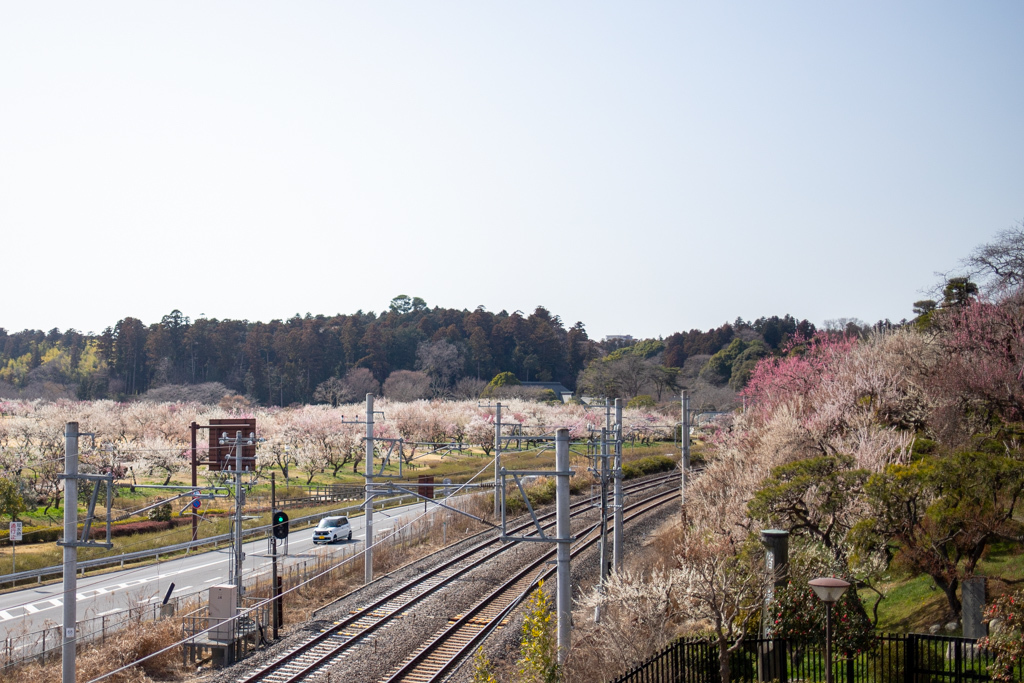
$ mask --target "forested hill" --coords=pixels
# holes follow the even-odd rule
[[[431,380],[433,396],[455,388],[461,380],[474,386],[503,372],[511,372],[521,381],[556,381],[573,390],[587,363],[606,356],[628,342],[598,342],[590,339],[581,321],[567,328],[558,316],[539,306],[532,314],[430,308],[419,297],[396,296],[387,312],[329,316],[309,315],[267,322],[202,318],[191,320],[176,309],[152,325],[128,316],[96,337],[69,330],[8,332],[0,327],[0,396],[103,398],[127,398],[165,385],[196,385],[215,382],[264,405],[286,405],[324,400],[324,386],[341,386],[341,378],[361,376],[366,383]],[[707,331],[693,330],[670,335],[657,346],[659,367],[682,367],[689,356],[715,354],[748,329],[773,349],[798,332],[812,335],[815,326],[787,315],[729,324]],[[364,387],[350,384],[349,389],[356,394]]]

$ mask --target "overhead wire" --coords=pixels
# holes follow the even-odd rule
[[[442,508],[436,507],[432,510],[424,512],[400,527],[392,529],[392,533],[369,545],[364,544],[364,549],[306,580],[301,582],[281,593],[280,598],[306,585],[365,554],[365,550],[374,548],[399,533],[424,517]],[[88,683],[96,683],[149,659],[169,651],[189,641],[214,629],[217,624],[165,647],[157,651],[90,680]],[[248,611],[252,611],[264,606],[279,598],[267,598],[250,607]],[[474,475],[467,484],[480,475],[494,463],[494,459]],[[241,615],[235,615],[234,619],[240,618]]]

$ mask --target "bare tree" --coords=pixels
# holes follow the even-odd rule
[[[348,392],[344,382],[340,377],[332,377],[317,385],[313,398],[317,403],[328,403],[333,407],[345,402]]]
[[[465,377],[457,381],[452,395],[457,399],[463,399],[474,400],[480,397],[487,385],[486,381],[472,377]]]
[[[862,337],[867,335],[871,330],[870,325],[855,317],[841,317],[834,319],[826,319],[824,322],[824,329],[831,332],[836,332],[845,334],[855,337]]]
[[[960,262],[965,269],[967,277],[984,284],[989,291],[1005,291],[1014,290],[1024,285],[1024,220],[1016,225],[998,233],[993,242],[979,246],[967,257]]]
[[[159,403],[168,402],[195,402],[210,405],[215,405],[231,392],[220,382],[209,382],[200,384],[184,385],[167,384],[147,391],[141,398],[141,400]]]
[[[576,632],[566,667],[567,680],[597,680],[606,671],[623,671],[653,655],[669,643],[675,635],[681,616],[674,590],[674,577],[671,571],[659,568],[647,576],[639,572],[622,571],[613,573],[600,589],[596,587],[581,598],[577,604],[586,617],[574,619]],[[589,618],[596,608],[601,608],[601,620],[596,623]]]
[[[675,581],[680,610],[692,622],[705,620],[711,623],[718,644],[720,677],[722,683],[730,683],[729,655],[740,647],[749,629],[758,620],[750,618],[760,610],[764,599],[768,582],[767,574],[750,560],[758,554],[742,552],[742,545],[731,535],[686,533],[677,551]]]
[[[433,396],[441,396],[448,392],[454,378],[463,365],[463,359],[457,347],[449,342],[442,340],[432,342],[423,342],[418,345],[417,352],[417,368],[427,374],[431,378],[430,386]]]
[[[655,375],[659,366],[655,359],[646,359],[636,354],[626,354],[618,358],[610,359],[599,359],[591,362],[578,378],[578,388],[587,394],[604,397],[624,397],[631,398],[644,393],[654,393],[665,388],[655,389]],[[674,376],[671,383],[675,384]],[[658,377],[659,381],[665,377]]]
[[[384,395],[390,400],[396,402],[404,402],[417,400],[425,397],[429,394],[431,380],[425,373],[405,370],[398,370],[391,373],[385,381],[383,389]]]
[[[354,368],[347,373],[344,378],[344,383],[348,393],[346,398],[346,402],[358,402],[365,399],[366,394],[378,394],[380,391],[380,384],[369,369],[365,368]]]
[[[371,371],[366,368],[353,368],[342,378],[332,377],[318,385],[314,394],[314,401],[325,403],[330,403],[332,407],[337,407],[339,404],[357,402],[364,398],[367,394],[377,394],[380,390],[380,384],[374,377]]]

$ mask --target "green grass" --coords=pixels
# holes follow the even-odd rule
[[[929,575],[922,574],[911,577],[894,576],[893,580],[882,584],[882,591],[886,596],[879,605],[879,615],[878,630],[890,632],[924,632],[935,623],[944,624],[948,619],[949,608],[945,595]],[[1015,581],[1024,578],[1024,547],[1010,542],[1001,542],[992,545],[979,563],[977,573],[988,578],[987,587],[987,601],[991,602],[994,598],[1018,588],[999,579]],[[873,592],[861,589],[860,594],[870,617],[876,596]]]
[[[944,593],[936,587],[931,578],[926,575],[922,575],[885,584],[881,591],[887,595],[879,605],[879,618],[877,626],[878,631],[903,633],[915,631],[926,631],[930,624],[945,622],[948,608]],[[866,590],[859,591],[869,616],[871,616],[876,594]]]

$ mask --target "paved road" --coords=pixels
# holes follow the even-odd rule
[[[78,582],[78,620],[114,614],[135,606],[161,602],[170,584],[175,583],[174,597],[203,592],[212,585],[228,582],[230,549],[220,549],[162,561],[158,564],[80,578]],[[60,582],[0,595],[0,639],[32,632],[61,623],[63,591]],[[351,542],[315,546],[312,542],[312,528],[291,532],[289,536],[287,565],[309,560],[314,557],[314,550],[339,555],[361,550],[365,538],[364,520],[362,516],[352,518],[353,538]],[[262,539],[244,544],[245,555],[244,570],[247,579],[270,571],[270,559],[264,556],[268,551],[268,540]],[[416,503],[374,513],[375,532],[379,533],[423,513],[424,503]]]

